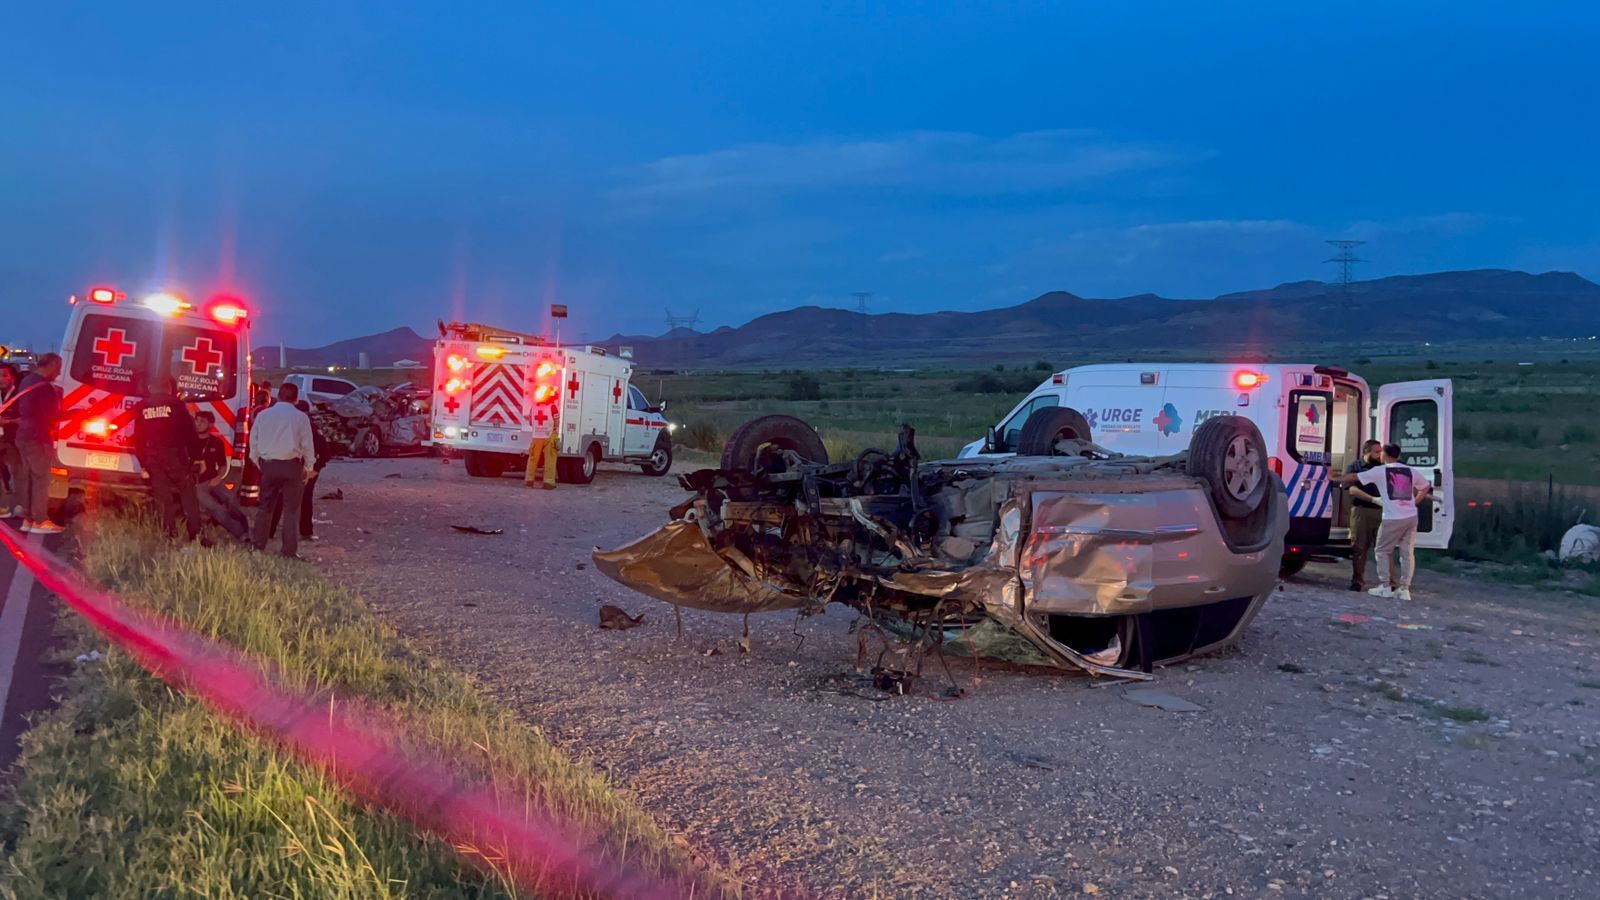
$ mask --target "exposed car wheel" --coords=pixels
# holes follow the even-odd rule
[[[352,445],[352,452],[354,456],[361,458],[374,458],[380,455],[381,449],[381,440],[375,430],[369,428],[362,431],[356,438]]]
[[[498,454],[489,453],[478,451],[465,451],[464,456],[464,465],[469,476],[484,478],[498,478],[504,473],[506,466],[505,460]]]
[[[1285,578],[1293,576],[1301,572],[1305,567],[1308,561],[1303,555],[1285,555],[1280,562],[1280,577]]]
[[[673,459],[672,447],[670,441],[663,436],[657,442],[649,458],[641,467],[645,475],[656,477],[663,476],[670,470]]]
[[[479,452],[469,450],[464,452],[463,457],[463,462],[465,470],[470,477],[485,477],[481,467],[481,458]]]
[[[1224,415],[1207,419],[1196,428],[1189,447],[1188,474],[1204,479],[1208,483],[1214,504],[1224,518],[1237,519],[1246,517],[1258,509],[1272,484],[1264,440],[1254,423],[1240,416]]]
[[[721,469],[753,472],[759,470],[762,451],[769,447],[792,451],[801,458],[810,462],[825,464],[829,461],[826,448],[817,432],[803,421],[793,416],[781,415],[767,415],[748,421],[735,430],[724,445],[721,461]]]
[[[1025,422],[1018,438],[1016,452],[1020,456],[1050,456],[1065,455],[1057,448],[1060,442],[1066,440],[1092,440],[1091,428],[1086,418],[1078,411],[1069,407],[1056,407],[1034,411]]]

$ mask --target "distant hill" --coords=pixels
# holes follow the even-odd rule
[[[1146,294],[1116,299],[1089,299],[1065,292],[1050,292],[1016,306],[968,313],[864,314],[843,309],[804,307],[762,316],[742,326],[701,334],[674,333],[657,338],[613,336],[605,346],[632,345],[641,365],[675,367],[803,366],[898,362],[916,358],[979,361],[1061,352],[1151,348],[1188,349],[1253,348],[1270,353],[1274,347],[1357,339],[1367,342],[1449,342],[1587,336],[1600,332],[1600,286],[1572,273],[1533,274],[1506,270],[1475,270],[1391,277],[1350,284],[1347,299],[1339,285],[1313,281],[1289,283],[1269,289],[1228,294],[1208,300],[1178,300]]]
[[[810,306],[764,315],[743,325],[702,333],[679,327],[661,336],[615,335],[600,343],[613,351],[631,345],[640,364],[649,367],[712,368],[876,365],[920,360],[987,362],[1055,354],[1158,347],[1174,350],[1253,349],[1270,353],[1275,348],[1324,342],[1413,343],[1584,337],[1600,332],[1600,286],[1572,273],[1476,270],[1389,277],[1350,284],[1347,299],[1339,285],[1310,280],[1205,299],[1172,299],[1146,294],[1114,299],[1088,299],[1057,290],[1012,307],[972,312],[862,314],[851,310]],[[353,366],[364,350],[376,367],[404,359],[431,361],[433,340],[404,327],[376,335],[350,339],[319,348],[287,350],[292,366]],[[256,365],[277,366],[277,347],[260,347],[255,354]]]
[[[317,348],[286,348],[287,363],[292,367],[357,366],[361,352],[367,353],[371,365],[375,367],[388,367],[401,360],[412,360],[431,365],[434,339],[422,337],[409,327],[400,327],[379,334],[348,339]],[[278,345],[255,347],[251,355],[255,365],[259,367],[278,367],[280,358]]]

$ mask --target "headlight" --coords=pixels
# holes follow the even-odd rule
[[[678,426],[677,423],[669,422],[667,426],[669,433],[675,432]]]

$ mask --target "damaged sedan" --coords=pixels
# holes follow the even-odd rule
[[[1039,410],[1026,421],[1015,458],[922,461],[913,428],[902,426],[895,450],[867,450],[854,459],[831,464],[822,441],[809,425],[790,416],[765,416],[743,424],[727,441],[719,468],[696,471],[679,479],[692,496],[674,509],[666,526],[625,547],[593,554],[599,569],[624,585],[671,604],[720,612],[817,611],[832,602],[851,606],[885,630],[931,649],[1132,678],[1235,642],[1275,589],[1289,515],[1257,426],[1238,416],[1218,416],[1201,423],[1184,453],[1162,457],[1123,456],[1094,443],[1087,420],[1072,408]]]

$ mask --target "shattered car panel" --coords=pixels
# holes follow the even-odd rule
[[[871,449],[852,462],[827,466],[781,451],[746,469],[707,469],[679,479],[694,495],[663,528],[625,547],[593,554],[599,569],[623,584],[669,603],[721,612],[812,611],[830,602],[846,603],[877,621],[893,620],[932,644],[963,654],[981,647],[1016,661],[1132,677],[1234,641],[1275,587],[1288,519],[1282,492],[1266,472],[1248,514],[1229,518],[1212,498],[1221,477],[1190,471],[1190,454],[1158,458],[1120,456],[1086,441],[1065,442],[1062,455],[922,463],[908,426],[894,454]],[[985,626],[981,641],[966,637],[975,622]]]
[[[394,388],[362,387],[333,401],[313,403],[311,419],[323,438],[336,448],[336,455],[367,456],[421,451],[429,435],[429,399],[410,384]]]

